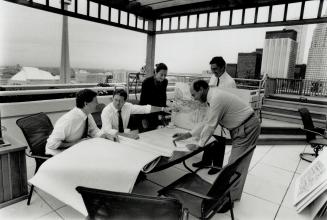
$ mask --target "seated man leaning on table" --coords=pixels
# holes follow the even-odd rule
[[[154,112],[158,112],[163,111],[168,112],[170,109],[166,107],[160,107],[148,105],[134,105],[128,102],[126,102],[127,98],[127,94],[125,90],[121,89],[115,91],[113,95],[113,101],[106,106],[103,110],[101,115],[102,125],[102,130],[107,133],[114,135],[118,133],[120,135],[136,139],[138,139],[138,135],[135,133],[130,133],[127,128],[131,114],[146,114]]]
[[[56,122],[53,130],[47,141],[46,148],[46,154],[55,155],[59,153],[84,139],[88,137],[97,137],[106,138],[114,141],[119,140],[115,136],[105,133],[98,128],[91,114],[91,113],[95,111],[98,103],[97,98],[97,93],[89,89],[85,89],[80,91],[76,95],[76,106],[71,110],[58,119],[58,121]]]

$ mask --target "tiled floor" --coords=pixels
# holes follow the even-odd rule
[[[292,204],[294,180],[310,163],[299,160],[299,153],[305,151],[311,151],[310,147],[306,146],[299,146],[293,145],[287,146],[268,145],[270,146],[257,146],[253,156],[243,194],[241,201],[235,203],[234,212],[236,220],[252,219],[250,220],[278,219],[278,220],[301,219],[307,219],[296,213],[295,209]],[[75,210],[42,191],[37,189],[33,195],[31,205],[27,206],[25,200],[7,207],[0,209],[0,219],[38,219],[42,220],[51,219],[85,219],[82,215]],[[152,195],[156,195],[156,191],[162,186],[168,184],[187,172],[181,164],[164,171],[148,175],[148,180],[138,185],[134,191],[135,193]],[[28,160],[28,177],[33,176],[34,166],[33,161]],[[203,178],[209,181],[213,181],[215,177],[206,175],[207,170],[204,170],[199,173]],[[212,219],[230,219],[229,213],[224,214],[216,214]],[[189,164],[199,160],[200,156],[190,158],[187,162]],[[229,156],[231,147],[227,146],[225,160],[225,164]],[[195,219],[191,215],[189,219]]]

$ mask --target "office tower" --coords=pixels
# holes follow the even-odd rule
[[[312,80],[327,80],[327,23],[320,23],[322,24],[317,24],[317,25],[313,33],[313,36],[309,52],[305,77],[305,79]]]
[[[259,79],[260,77],[260,73],[262,57],[262,49],[258,49],[254,52],[248,53],[240,53],[238,54],[237,71],[237,77],[240,78],[255,79]]]
[[[308,25],[297,25],[293,26],[285,27],[285,29],[294,30],[298,33],[297,34],[296,40],[298,44],[297,50],[296,63],[297,64],[303,64],[305,63],[304,54],[305,47],[307,35],[308,29]]]
[[[226,64],[226,70],[229,75],[233,78],[237,78],[237,64],[233,63],[230,63]]]
[[[261,74],[264,75],[268,74],[269,77],[276,78],[294,78],[294,71],[296,59],[297,49],[297,45],[296,39],[297,33],[293,30],[282,30],[280,31],[274,31],[266,32],[265,43],[263,51],[261,71]]]

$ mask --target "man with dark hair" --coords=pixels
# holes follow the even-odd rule
[[[46,154],[54,155],[59,153],[65,149],[75,144],[80,141],[84,138],[91,137],[100,137],[109,139],[113,140],[117,139],[114,136],[104,133],[98,129],[92,116],[91,113],[95,111],[98,103],[97,98],[97,93],[89,89],[85,89],[80,91],[76,95],[76,107],[66,113],[58,119],[56,123],[52,132],[47,141],[46,148]]]
[[[186,139],[193,136],[198,136],[200,137],[198,145],[191,144],[186,146],[192,151],[198,147],[203,147],[211,137],[219,123],[230,131],[232,142],[232,148],[229,163],[233,161],[237,158],[251,146],[255,145],[260,133],[260,123],[253,110],[248,103],[246,103],[241,99],[235,95],[217,88],[213,88],[209,89],[208,83],[203,80],[198,80],[193,82],[190,91],[194,99],[204,103],[208,103],[209,107],[205,121],[194,128],[191,132],[183,133],[178,133],[174,135],[176,141]],[[251,158],[245,162],[239,171],[241,174],[240,182],[232,192],[232,200],[240,200],[247,173]],[[213,155],[219,157],[222,155]]]
[[[209,86],[211,87],[228,88],[236,88],[236,84],[234,79],[226,72],[226,63],[224,59],[220,56],[216,57],[213,57],[211,61],[210,62],[211,71],[213,75],[211,77],[209,82]]]
[[[140,105],[149,105],[162,107],[166,107],[167,95],[166,93],[168,82],[166,78],[168,69],[164,63],[156,64],[155,71],[154,75],[147,78],[142,82],[142,86],[140,98]],[[152,113],[154,114],[149,114],[144,117],[142,121],[143,129],[146,131],[156,129],[160,123],[159,118],[164,116],[159,113]]]
[[[226,71],[226,61],[220,56],[211,58],[210,65],[212,73],[212,77],[210,78],[209,85],[212,88],[218,87],[219,88],[236,88],[236,84],[233,78],[229,76],[229,75]],[[198,162],[192,164],[192,166],[197,167],[209,166],[212,165],[216,167],[221,167],[223,162],[224,157],[218,157],[214,155],[220,155],[220,154],[224,155],[226,143],[226,139],[224,136],[227,131],[220,127],[221,132],[220,135],[216,137],[217,139],[216,145],[220,145],[218,147],[211,143],[211,147],[207,147],[203,154],[202,160]],[[215,174],[219,172],[219,169],[211,168],[208,172],[209,176]]]
[[[113,101],[104,108],[101,115],[102,125],[102,130],[107,133],[114,135],[118,133],[122,135],[128,136],[134,138],[138,138],[138,135],[128,134],[125,133],[131,114],[147,114],[153,112],[168,111],[169,109],[165,107],[160,107],[148,105],[140,106],[142,105],[134,105],[130,103],[126,102],[127,98],[127,94],[125,90],[121,89],[122,90],[116,90],[113,95]]]

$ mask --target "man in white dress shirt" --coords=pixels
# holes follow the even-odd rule
[[[127,94],[125,90],[121,89],[115,91],[113,95],[113,101],[106,106],[103,110],[101,115],[102,125],[102,131],[114,135],[118,133],[123,136],[131,137],[132,138],[137,139],[139,135],[135,134],[126,132],[129,121],[131,114],[146,114],[154,112],[167,111],[170,109],[166,107],[160,107],[148,105],[134,105],[128,102],[126,102],[127,98]]]
[[[213,57],[211,61],[210,60],[210,64],[212,75],[210,79],[209,84],[210,87],[229,88],[236,88],[236,84],[234,79],[226,72],[226,63],[224,59],[222,57],[218,56],[219,57]]]
[[[114,140],[116,139],[112,135],[106,134],[99,129],[98,128],[91,114],[91,113],[95,111],[98,103],[97,98],[97,93],[89,89],[85,89],[80,91],[76,94],[76,105],[73,109],[66,113],[61,117],[56,122],[53,130],[47,141],[46,148],[46,154],[55,155],[59,153],[77,143],[83,139],[88,137],[100,137]]]
[[[253,110],[250,105],[235,95],[218,88],[209,89],[208,83],[203,80],[194,81],[190,89],[191,94],[195,100],[209,104],[209,109],[204,122],[198,125],[190,132],[174,134],[175,141],[187,139],[193,136],[198,136],[200,137],[198,145],[190,144],[186,146],[190,149],[193,150],[199,147],[203,147],[210,138],[219,124],[226,128],[230,131],[232,142],[232,148],[229,163],[236,159],[251,146],[256,145],[256,143],[260,133],[260,124],[259,120],[255,115]],[[247,173],[251,158],[249,158],[238,171],[241,173],[240,181],[231,193],[232,200],[240,200]]]
[[[221,126],[221,136],[216,136],[217,141],[210,144],[212,146],[208,146],[204,152],[201,161],[192,164],[192,166],[197,167],[202,167],[214,165],[212,166],[217,167],[222,167],[223,163],[226,143],[226,138],[224,137],[224,133],[229,131],[225,131]],[[222,89],[225,88],[236,88],[236,84],[234,79],[226,72],[226,62],[221,56],[217,56],[212,58],[210,62],[210,66],[212,74],[209,83],[210,88],[215,88],[217,87]],[[219,172],[219,169],[215,168],[211,168],[208,172],[209,176],[215,174]]]

